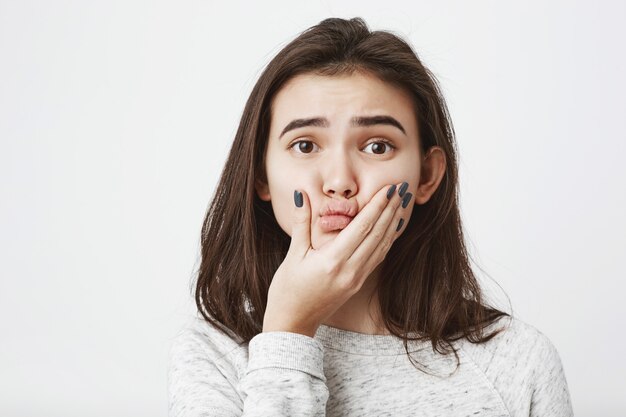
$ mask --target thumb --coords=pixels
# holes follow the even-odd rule
[[[309,199],[305,192],[294,190],[294,205],[292,219],[292,226],[291,241],[289,251],[300,257],[304,257],[304,256],[310,248],[310,221],[311,217]]]

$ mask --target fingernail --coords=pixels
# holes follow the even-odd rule
[[[394,183],[388,190],[387,195],[387,199],[389,200],[395,191],[396,190],[396,186]]]
[[[402,217],[399,221],[399,223],[397,227],[396,232],[400,230],[404,222],[404,220]]]
[[[406,208],[408,204],[412,197],[412,193],[408,192],[410,193],[405,194],[405,195],[402,201],[402,208]]]
[[[296,190],[294,192],[294,200],[296,207],[300,208],[301,207],[303,206],[303,197],[302,193]]]
[[[400,197],[403,197],[408,187],[408,183],[407,182],[403,182],[400,187],[398,191]]]

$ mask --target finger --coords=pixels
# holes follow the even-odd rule
[[[372,259],[380,255],[376,252],[377,248],[390,247],[393,240],[393,235],[388,234],[389,229],[393,226],[394,220],[400,209],[403,198],[396,192],[391,199],[377,220],[369,234],[363,240],[361,244],[357,247],[352,255],[345,263],[351,266],[357,271],[365,271],[370,272],[363,266],[370,262],[374,262],[379,263],[382,259]]]
[[[288,253],[301,258],[306,254],[310,247],[310,221],[311,217],[310,208],[310,203],[306,192],[299,190],[294,190],[294,204],[292,218],[292,229],[290,247],[289,245]]]
[[[389,190],[394,185],[387,185],[380,189],[364,207],[343,230],[342,229],[333,242],[326,247],[333,251],[334,255],[339,262],[346,262],[352,255],[356,249],[370,232],[385,208],[393,198],[391,200],[386,197]],[[397,193],[393,192],[392,197]]]
[[[375,269],[378,264],[384,260],[395,240],[400,236],[402,229],[404,229],[409,219],[409,208],[413,201],[412,194],[407,192],[401,200],[401,203],[394,213],[393,218],[378,245],[370,255],[369,257],[365,259],[362,270],[366,273],[362,274],[364,280]]]

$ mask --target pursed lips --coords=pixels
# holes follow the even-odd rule
[[[330,200],[322,210],[321,209],[319,222],[321,230],[328,232],[345,228],[352,220],[358,211],[358,205],[355,200]]]
[[[321,229],[327,232],[345,228],[352,221],[353,217],[345,215],[337,214],[333,214],[329,215],[321,216],[319,221]]]

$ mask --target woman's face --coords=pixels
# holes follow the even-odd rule
[[[270,201],[278,223],[285,232],[291,236],[292,216],[294,205],[293,194],[296,189],[306,192],[311,203],[311,246],[318,249],[337,235],[341,229],[332,230],[321,220],[321,211],[331,200],[348,201],[360,211],[383,186],[408,181],[408,191],[415,195],[420,176],[420,154],[418,142],[418,128],[411,99],[406,92],[369,75],[355,73],[348,76],[322,76],[307,74],[297,76],[284,85],[273,99],[270,131],[265,159],[267,184],[257,183],[257,194],[263,201]],[[415,203],[413,199],[407,211],[404,229]],[[320,119],[314,123],[301,122],[301,119]],[[386,120],[366,119],[385,115]]]

